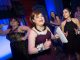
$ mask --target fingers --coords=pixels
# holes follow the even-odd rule
[[[57,40],[59,37],[59,36],[60,35],[56,34],[54,35]]]
[[[51,45],[51,41],[47,39],[46,40],[45,45],[49,47]]]

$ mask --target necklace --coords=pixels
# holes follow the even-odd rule
[[[45,28],[41,31],[38,29],[37,28],[35,25],[35,29],[40,32],[44,31],[46,28],[46,26],[43,27]]]

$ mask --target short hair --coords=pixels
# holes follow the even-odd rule
[[[40,11],[38,10],[34,10],[36,11],[33,11],[30,17],[30,19],[32,26],[30,27],[35,27],[35,23],[33,22],[35,14],[36,15],[42,14],[42,15],[44,14]]]

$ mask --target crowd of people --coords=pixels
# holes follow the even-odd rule
[[[21,26],[20,23],[20,21],[16,18],[12,18],[10,21],[8,29],[4,31],[0,29],[0,35],[6,35],[6,38],[10,41],[10,45],[12,54],[13,60],[76,60],[80,60],[80,46],[79,48],[80,44],[80,7],[77,7],[77,11],[75,13],[74,18],[71,17],[71,13],[70,9],[67,8],[63,9],[63,15],[64,19],[62,22],[61,20],[52,10],[51,15],[51,19],[49,23],[51,25],[55,25],[54,27],[52,26],[52,27],[46,24],[46,21],[44,16],[43,13],[38,10],[33,11],[30,17],[30,22],[31,20],[32,26],[30,27],[25,25]],[[59,40],[61,43],[62,50],[66,57],[66,59],[65,58],[63,55],[62,59],[59,58],[59,59],[56,58],[56,52],[58,51],[56,46],[55,45],[55,41],[54,43],[55,39],[57,41]],[[68,41],[68,43],[62,43],[60,39],[60,36],[54,31],[56,30],[55,26],[57,26],[61,28],[61,29]],[[75,55],[74,57],[76,58],[74,59],[72,57],[72,55]],[[0,27],[1,28],[2,28],[1,24]]]

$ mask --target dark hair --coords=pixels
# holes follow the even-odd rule
[[[18,18],[10,18],[8,29],[11,29],[12,27],[10,24],[10,23],[13,19],[19,23],[18,27],[19,25],[20,27],[20,20],[19,22]]]
[[[71,9],[69,8],[63,8],[69,11],[70,13],[71,11]]]
[[[71,12],[71,9],[69,8],[64,8],[63,10],[67,9],[65,10],[69,11],[70,14]],[[71,13],[70,15],[70,17],[73,17]]]

